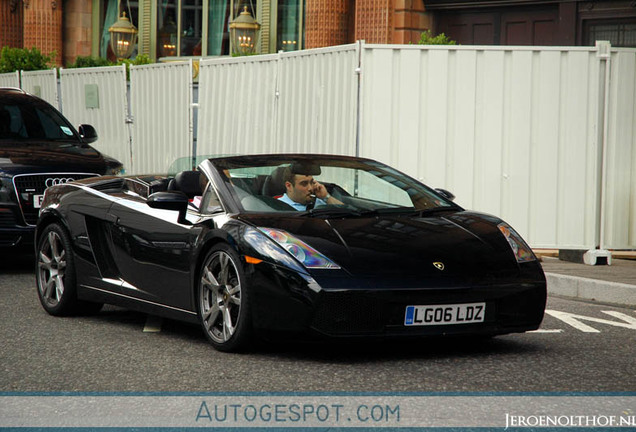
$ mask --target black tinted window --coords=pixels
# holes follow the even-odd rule
[[[62,117],[57,111],[48,105],[40,103],[25,103],[10,101],[6,102],[0,101],[0,139],[33,139],[56,140],[63,140],[78,141],[71,127]]]

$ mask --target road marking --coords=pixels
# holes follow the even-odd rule
[[[162,318],[156,316],[148,315],[147,318],[143,332],[161,332]]]
[[[619,319],[624,322],[613,321],[604,319],[573,314],[565,312],[550,310],[545,310],[546,313],[583,332],[592,333],[598,333],[601,331],[581,322],[586,321],[618,327],[632,329],[636,330],[636,319],[620,312],[612,311],[601,311],[604,313]]]
[[[564,331],[561,329],[539,329],[537,330],[527,332],[529,333],[561,333]]]

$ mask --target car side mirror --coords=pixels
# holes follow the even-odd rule
[[[97,132],[93,126],[88,124],[83,124],[79,126],[78,131],[82,140],[86,143],[91,143],[95,142],[98,138]]]
[[[447,190],[440,188],[436,188],[435,191],[442,196],[447,199],[453,202],[456,197],[455,195]]]
[[[175,191],[162,191],[160,192],[156,192],[150,195],[147,199],[147,204],[152,208],[175,211],[179,212],[177,223],[189,225],[190,223],[185,217],[187,212],[189,201],[188,197],[181,192]]]

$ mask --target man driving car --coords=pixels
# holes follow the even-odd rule
[[[315,207],[322,206],[328,204],[344,204],[336,199],[329,194],[325,186],[314,179],[312,175],[319,175],[321,171],[319,166],[306,163],[294,163],[284,169],[283,178],[286,191],[279,199],[299,211],[305,211]]]

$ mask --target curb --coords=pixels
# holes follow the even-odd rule
[[[546,272],[547,288],[549,294],[581,299],[604,303],[609,303],[626,307],[636,307],[636,285],[621,283],[578,277]]]

